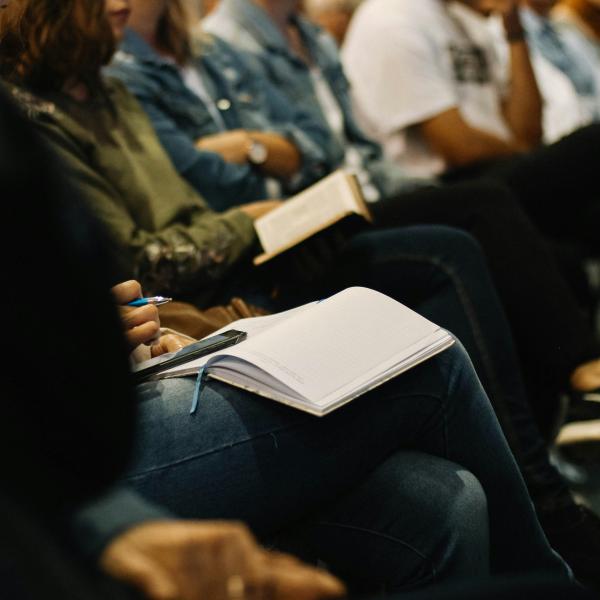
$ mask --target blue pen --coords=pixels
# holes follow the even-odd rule
[[[147,305],[151,305],[160,306],[167,303],[172,301],[172,298],[170,298],[159,296],[151,297],[140,298],[128,303],[128,306],[133,307],[142,307]]]

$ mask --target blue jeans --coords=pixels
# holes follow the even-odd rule
[[[352,238],[327,280],[308,287],[297,285],[280,291],[277,301],[273,300],[253,274],[250,282],[236,278],[235,284],[222,292],[221,302],[238,295],[276,311],[331,294],[351,285],[365,286],[382,292],[405,304],[455,334],[465,346],[494,408],[538,510],[549,512],[572,505],[573,501],[562,478],[550,463],[546,445],[531,410],[530,400],[523,381],[520,362],[511,334],[511,330],[479,244],[469,234],[450,227],[429,225],[367,231]]]
[[[361,285],[378,290],[402,302],[453,333],[464,344],[495,410],[537,507],[542,512],[551,511],[572,504],[572,499],[561,477],[549,461],[546,444],[539,430],[532,412],[510,326],[497,293],[480,246],[473,237],[459,230],[443,226],[415,226],[366,232],[351,240],[337,269],[321,293],[329,293],[351,285]]]
[[[536,518],[528,493],[491,407],[464,350],[459,344],[321,420],[217,382],[209,382],[203,391],[198,411],[190,416],[194,379],[169,380],[139,385],[140,402],[135,456],[128,475],[129,483],[141,493],[184,517],[208,519],[242,519],[264,540],[276,540],[300,554],[324,561],[333,571],[361,589],[406,590],[441,580],[494,573],[548,571],[567,578],[569,569],[550,548]]]

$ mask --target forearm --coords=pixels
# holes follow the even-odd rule
[[[190,223],[172,225],[156,233],[139,231],[129,240],[129,246],[133,254],[136,278],[140,280],[146,290],[174,295],[183,294],[211,286],[226,276],[230,269],[249,249],[254,242],[255,238],[252,220],[239,210],[230,210],[225,213],[203,217],[197,214]]]
[[[518,140],[505,140],[479,129],[470,126],[462,117],[458,109],[451,109],[421,124],[420,128],[422,133],[434,152],[442,157],[449,167],[462,167],[478,162],[515,154],[526,149]]]
[[[531,61],[528,47],[520,21],[518,16],[505,23],[506,35],[510,50],[510,86],[507,98],[503,106],[505,118],[516,140],[528,148],[536,147],[541,141],[543,134],[542,121],[543,103]]]
[[[466,166],[474,163],[513,155],[524,150],[523,146],[516,142],[503,140],[480,130],[472,129],[462,138],[458,146],[441,153],[445,158],[449,166],[456,167]]]

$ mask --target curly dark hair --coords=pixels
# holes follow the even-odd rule
[[[0,12],[0,76],[6,80],[42,92],[62,89],[69,81],[82,82],[92,87],[100,83],[100,68],[109,62],[115,50],[116,45],[109,22],[106,17],[104,0],[14,0],[7,9]]]

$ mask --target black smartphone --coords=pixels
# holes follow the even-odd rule
[[[144,362],[142,368],[134,368],[133,372],[136,383],[144,381],[159,373],[171,368],[234,345],[246,339],[247,333],[237,330],[229,330],[221,334],[215,335],[189,345],[178,351],[160,356]]]

